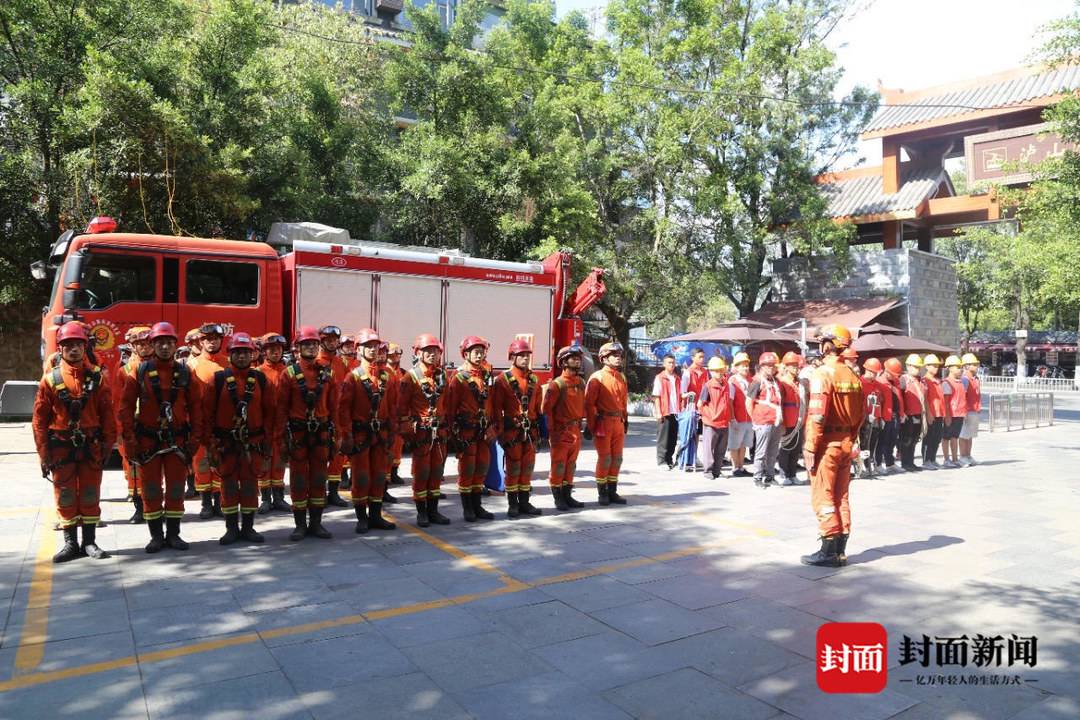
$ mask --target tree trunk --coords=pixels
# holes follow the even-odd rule
[[[1028,342],[1025,331],[1024,337],[1017,337],[1015,342],[1016,360],[1017,366],[1016,377],[1021,378],[1027,376],[1026,346]],[[1016,318],[1016,329],[1026,331],[1028,330],[1030,323],[1029,313],[1024,305],[1020,304],[1017,309]]]

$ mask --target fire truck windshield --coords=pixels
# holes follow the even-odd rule
[[[94,310],[105,308],[119,302],[154,302],[156,295],[156,272],[154,257],[122,253],[93,251],[82,253],[76,253],[70,256],[65,270],[65,291],[64,306],[71,309]]]

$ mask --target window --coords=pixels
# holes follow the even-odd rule
[[[436,0],[439,17],[443,28],[449,28],[455,18],[456,10],[456,0]]]
[[[201,260],[189,260],[186,265],[186,285],[185,298],[187,303],[227,305],[257,305],[259,293],[259,269],[256,263]]]
[[[74,305],[76,309],[100,309],[121,302],[154,302],[156,298],[156,274],[155,259],[149,256],[96,252],[88,252],[81,262],[80,289],[75,292]]]

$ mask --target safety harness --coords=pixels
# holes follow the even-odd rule
[[[485,369],[482,376],[482,383],[472,382],[472,374],[463,368],[457,375],[457,380],[469,387],[478,408],[475,416],[471,417],[465,413],[458,414],[455,419],[455,424],[458,429],[474,429],[482,431],[486,430],[490,421],[485,409],[490,390],[491,376]]]
[[[152,361],[144,360],[136,367],[136,380],[138,384],[140,401],[144,395],[146,380],[149,379],[150,390],[158,406],[157,429],[151,428],[137,422],[135,427],[137,435],[150,438],[155,442],[153,448],[140,455],[139,462],[144,462],[160,454],[175,452],[186,460],[186,454],[180,446],[185,443],[190,431],[190,424],[186,423],[178,428],[173,427],[174,421],[174,407],[181,391],[185,391],[190,386],[191,372],[186,364],[173,361],[173,375],[167,401],[161,385],[160,373]]]
[[[330,367],[316,363],[316,384],[314,389],[309,389],[305,375],[299,362],[294,362],[287,367],[286,374],[293,379],[306,406],[306,416],[304,420],[289,419],[287,425],[287,437],[289,448],[293,447],[293,432],[305,432],[305,446],[309,448],[320,445],[319,436],[324,429],[327,434],[326,446],[332,450],[334,445],[334,428],[332,420],[320,421],[315,414],[315,408],[330,378]]]
[[[251,429],[249,425],[249,410],[257,384],[264,394],[267,381],[265,374],[256,369],[250,369],[244,383],[244,391],[241,397],[238,382],[233,369],[229,367],[215,373],[215,391],[214,416],[208,420],[213,423],[216,421],[222,390],[227,391],[234,408],[233,417],[233,424],[231,428],[214,427],[213,432],[215,438],[221,442],[221,449],[226,453],[238,453],[249,459],[252,448],[265,455],[266,451],[261,444],[252,440],[265,435],[265,428]]]
[[[378,386],[375,381],[364,369],[362,365],[351,371],[357,382],[364,390],[369,400],[370,412],[370,419],[366,421],[353,421],[352,426],[353,434],[363,433],[366,439],[362,442],[354,443],[354,453],[359,452],[373,445],[380,436],[383,424],[378,417],[380,406],[385,394],[385,389],[389,380],[389,374],[385,370],[377,374]]]
[[[84,461],[88,458],[89,444],[102,441],[102,434],[99,427],[88,433],[81,428],[81,412],[101,383],[101,368],[95,364],[88,369],[80,397],[73,397],[64,380],[61,366],[55,366],[47,376],[49,384],[67,411],[68,419],[68,428],[62,431],[48,430],[48,445],[50,449],[64,448],[68,450],[65,456],[47,464],[45,469],[51,471],[63,465]]]
[[[519,402],[519,414],[515,417],[504,417],[504,431],[515,431],[515,436],[505,445],[510,446],[520,443],[528,442],[535,445],[535,439],[533,435],[533,426],[528,416],[528,411],[534,394],[538,385],[538,378],[530,372],[527,377],[526,387],[523,393],[520,389],[520,384],[514,376],[511,370],[506,370],[502,376]]]

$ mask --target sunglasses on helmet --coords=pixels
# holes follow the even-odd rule
[[[342,334],[340,327],[333,325],[327,325],[320,328],[319,333],[321,335],[330,335],[341,336]]]
[[[199,332],[202,336],[215,335],[219,335],[224,336],[225,334],[224,328],[221,324],[213,323],[208,323],[203,325],[199,328]]]

